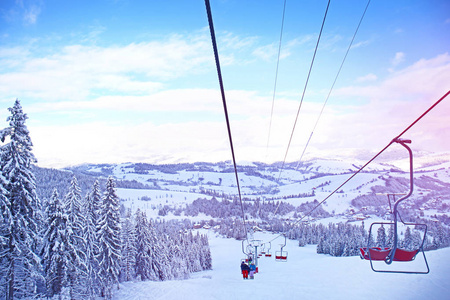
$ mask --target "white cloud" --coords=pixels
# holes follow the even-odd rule
[[[257,56],[266,61],[270,61],[276,59],[278,51],[278,49],[276,45],[274,44],[268,44],[270,45],[265,45],[257,48],[254,50],[252,54],[255,56]]]
[[[379,80],[366,87],[349,87],[336,90],[329,102],[315,131],[307,152],[313,153],[331,149],[355,148],[379,151],[393,138],[401,132],[445,93],[450,81],[450,55],[444,54],[432,59],[421,60],[408,67],[393,73],[386,80]],[[230,155],[225,120],[221,116],[218,120],[156,124],[149,122],[142,124],[123,124],[116,126],[104,123],[79,124],[57,127],[34,126],[31,130],[36,153],[41,165],[93,162],[112,162],[135,161],[148,162],[211,161],[230,160]],[[284,156],[298,106],[298,97],[281,98],[276,101],[269,148],[265,148],[268,136],[271,96],[261,96],[254,92],[230,91],[226,93],[237,160],[281,161]],[[222,116],[223,110],[218,91],[212,90],[186,90],[160,91],[149,98],[138,96],[128,98],[114,97],[99,97],[96,101],[83,103],[90,109],[136,109],[152,111],[195,111],[212,112]],[[404,137],[412,138],[414,150],[450,151],[448,112],[450,108],[450,101],[443,101],[439,106],[407,132]],[[299,159],[322,105],[306,101],[303,106],[288,156],[288,161]],[[64,103],[69,110],[81,103]],[[347,99],[346,105],[341,104],[337,99]],[[356,100],[351,102],[354,98],[367,100],[362,104]]]
[[[392,65],[395,66],[399,65],[401,63],[405,60],[405,54],[402,52],[397,52],[391,62]]]
[[[335,146],[342,146],[350,141],[355,145],[369,149],[379,149],[401,132],[442,96],[448,91],[450,79],[450,55],[446,53],[430,59],[423,59],[401,70],[394,72],[387,79],[379,81],[375,84],[366,86],[351,86],[335,90],[332,96],[341,99],[354,99],[354,107],[348,106],[345,114],[329,116],[340,126],[330,127],[327,135]],[[450,151],[450,140],[445,137],[450,133],[450,124],[448,120],[448,113],[450,109],[450,99],[446,99],[428,115],[418,123],[406,135],[413,139],[415,149],[426,149],[432,151]],[[362,105],[356,101],[364,98],[366,104]],[[342,138],[342,132],[346,133],[346,138]]]
[[[3,56],[0,65],[8,66],[10,70],[4,70],[0,75],[0,90],[3,97],[23,97],[50,100],[85,100],[96,89],[125,92],[132,94],[139,94],[153,92],[161,87],[162,82],[192,73],[199,73],[212,63],[209,46],[206,39],[183,39],[178,36],[173,36],[165,41],[132,44],[107,48],[94,46],[73,45],[62,48],[60,52],[41,57],[30,57],[31,50],[14,48],[1,48],[0,52]]]
[[[41,12],[41,8],[35,5],[31,5],[29,8],[25,9],[24,16],[24,20],[26,24],[35,24],[39,15]]]
[[[328,49],[332,51],[334,51],[335,45],[336,45],[341,41],[343,40],[342,36],[338,34],[333,34],[335,35],[327,35],[323,37],[319,45],[321,49]]]
[[[182,125],[170,124],[156,125],[149,123],[137,125],[128,125],[112,126],[100,123],[94,123],[55,127],[42,127],[30,128],[32,138],[34,142],[34,152],[39,161],[40,165],[59,167],[68,163],[77,164],[88,162],[101,163],[126,162],[130,161],[139,162],[172,162],[176,159],[194,158],[200,160],[216,157],[218,151],[227,151],[226,129],[223,124],[218,123],[186,123]],[[210,153],[215,153],[211,157]]]
[[[133,122],[112,126],[110,120],[76,124],[51,127],[41,119],[30,127],[36,155],[42,165],[62,166],[69,163],[139,161],[158,162],[172,162],[180,160],[207,160],[214,161],[231,159],[224,117],[214,121],[213,116],[223,116],[223,109],[218,89],[178,87],[173,81],[214,70],[211,46],[208,34],[203,33],[195,36],[173,35],[164,40],[109,47],[73,45],[61,48],[59,52],[32,58],[33,48],[0,48],[0,99],[31,98],[35,100],[27,104],[25,111],[31,115],[48,114],[103,112],[150,112],[181,112],[207,114],[208,123],[201,121],[167,120],[158,124],[149,122],[141,124]],[[334,90],[310,145],[310,149],[334,149],[353,147],[378,149],[419,115],[439,96],[445,92],[450,81],[450,55],[446,53],[431,59],[423,59],[410,66],[393,71],[385,80],[370,73],[355,80],[365,85],[349,86]],[[299,95],[280,90],[277,96],[272,124],[270,147],[266,150],[272,96],[258,91],[226,90],[228,107],[238,160],[282,160],[289,138],[298,106]],[[450,150],[449,140],[441,137],[449,132],[447,103],[420,124],[411,137],[417,145]],[[288,160],[298,159],[323,105],[306,100],[300,114]],[[276,58],[277,48],[275,44],[257,48],[256,39],[242,39],[232,35],[226,35],[220,47],[224,50],[225,62],[237,62],[232,53],[259,51],[269,59]],[[284,55],[289,55],[290,49],[312,41],[309,35],[286,43]],[[398,52],[392,62],[397,67],[404,59],[404,53]],[[335,99],[345,101],[345,105]]]
[[[251,54],[265,61],[276,61],[278,55],[279,47],[278,41],[277,43],[273,43],[255,48]],[[303,37],[294,39],[284,42],[282,42],[280,55],[280,59],[284,59],[288,57],[292,54],[294,48],[300,45],[307,43],[312,40],[312,35],[308,35]]]
[[[422,59],[411,65],[403,69],[398,70],[392,73],[387,79],[380,81],[377,85],[359,86],[350,86],[338,89],[333,92],[333,96],[346,97],[359,97],[369,99],[383,99],[387,101],[396,100],[400,100],[419,101],[425,98],[434,98],[448,90],[448,82],[450,82],[450,55],[445,53],[430,59]]]
[[[371,73],[366,75],[365,76],[359,77],[356,79],[356,82],[365,82],[376,81],[378,77],[374,74]]]
[[[258,37],[241,37],[229,32],[225,32],[224,34],[220,34],[219,37],[218,42],[220,49],[225,48],[225,49],[240,50],[244,50],[249,48],[255,45],[257,41]]]
[[[366,41],[361,41],[357,43],[353,43],[351,47],[351,49],[355,49],[357,48],[364,47],[372,43],[372,40],[364,40]]]

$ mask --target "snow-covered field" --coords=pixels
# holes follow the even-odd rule
[[[426,275],[376,273],[371,270],[369,262],[356,257],[333,257],[326,255],[317,255],[315,246],[298,247],[296,241],[287,241],[288,262],[277,262],[273,258],[263,257],[258,260],[259,271],[254,280],[243,280],[240,271],[240,261],[244,255],[241,249],[241,242],[235,240],[218,237],[211,231],[201,230],[208,234],[210,243],[213,261],[213,270],[192,274],[191,279],[178,281],[154,282],[127,282],[120,285],[120,290],[115,292],[114,299],[159,299],[163,300],[198,299],[312,299],[428,299],[450,299],[450,247],[426,253],[431,272]],[[259,233],[255,238],[265,241],[270,241],[275,236],[269,233]],[[276,251],[282,241],[278,239],[272,242],[272,254]],[[416,259],[419,263],[423,256],[419,255]]]

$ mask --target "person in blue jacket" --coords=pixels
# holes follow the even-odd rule
[[[249,267],[250,269],[250,274],[249,272],[250,278],[250,279],[254,279],[254,275],[256,271],[256,267],[254,263],[251,263]]]

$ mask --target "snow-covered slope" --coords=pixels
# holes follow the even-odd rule
[[[348,300],[355,299],[448,299],[450,292],[450,266],[449,262],[450,248],[426,252],[431,271],[426,275],[396,274],[374,273],[370,268],[369,262],[356,257],[334,257],[316,254],[315,246],[298,247],[296,241],[288,241],[286,249],[288,253],[288,262],[277,262],[272,258],[261,257],[258,263],[260,272],[256,275],[254,280],[243,280],[241,275],[239,266],[242,255],[240,241],[216,237],[209,231],[209,238],[213,261],[213,270],[193,274],[191,279],[180,281],[152,282],[127,282],[120,285],[120,290],[115,292],[114,299],[157,299],[161,300],[204,299],[228,300],[233,299],[342,299]],[[260,233],[258,237],[264,241],[271,240],[274,236],[268,233]],[[275,240],[272,244],[274,250],[279,240]],[[418,255],[417,260],[422,259]]]

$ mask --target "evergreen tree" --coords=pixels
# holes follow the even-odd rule
[[[150,245],[151,241],[150,236],[150,231],[146,214],[138,209],[136,212],[136,223],[135,227],[136,239],[136,250],[137,254],[136,256],[135,273],[139,280],[154,280],[156,276],[153,275],[151,266],[152,264],[152,258],[150,252]]]
[[[390,225],[389,228],[389,230],[386,243],[386,247],[392,248],[393,247],[394,237],[394,225]]]
[[[135,275],[136,253],[137,255],[136,246],[136,238],[135,229],[129,217],[123,222],[122,229],[122,250],[121,277],[121,281],[132,281]]]
[[[212,268],[212,259],[209,244],[208,239],[206,235],[202,235],[199,239],[200,239],[199,242],[201,246],[201,254],[200,254],[202,270],[211,270]]]
[[[408,250],[412,250],[413,248],[413,240],[410,227],[408,226],[406,229],[404,236],[403,243],[402,247]]]
[[[98,224],[100,216],[101,216],[102,199],[100,187],[98,180],[96,180],[93,185],[92,190],[90,196],[91,199],[90,200],[94,209],[94,213],[97,218],[95,224]]]
[[[0,236],[0,296],[5,299],[6,293],[6,288],[8,283],[7,278],[7,274],[8,270],[7,265],[3,264],[8,261],[6,261],[6,252],[8,248],[8,244],[9,240],[8,238],[10,230],[12,226],[12,218],[10,209],[10,204],[9,200],[6,196],[7,192],[4,188],[5,184],[5,180],[2,174],[0,172]]]
[[[385,229],[383,225],[382,225],[378,228],[377,233],[377,246],[382,248],[386,247],[387,244],[386,239],[386,234]]]
[[[148,223],[150,240],[149,247],[149,251],[151,258],[151,268],[152,280],[157,280],[162,281],[167,279],[166,277],[168,273],[166,269],[167,258],[163,250],[163,245],[161,244],[162,236],[158,236],[153,222],[150,219]]]
[[[4,190],[0,191],[0,208],[3,219],[1,225],[1,238],[2,248],[0,254],[0,276],[6,280],[6,287],[4,294],[6,299],[25,297],[34,292],[36,280],[40,274],[36,271],[41,261],[37,255],[39,242],[37,223],[37,210],[39,206],[34,175],[32,171],[32,163],[37,162],[32,152],[32,143],[25,123],[28,117],[23,113],[20,101],[16,100],[13,107],[9,108],[11,116],[7,118],[10,126],[0,131],[0,138],[3,143],[8,137],[9,141],[1,147],[1,155],[0,165]]]
[[[92,194],[87,194],[84,208],[85,224],[83,234],[84,239],[85,243],[85,262],[86,266],[85,283],[86,294],[89,299],[94,299],[97,292],[97,272],[98,264],[96,259],[96,255],[98,255],[98,247],[97,224],[97,216],[95,206],[93,199]]]
[[[114,181],[112,177],[109,177],[106,184],[106,189],[103,200],[102,211],[98,225],[99,233],[99,253],[98,257],[99,267],[99,276],[102,295],[108,299],[112,298],[112,287],[114,284],[118,284],[118,279],[120,268],[121,249],[120,230],[119,199],[116,194]]]
[[[444,227],[441,223],[438,223],[433,226],[434,228],[432,229],[433,235],[431,246],[432,249],[439,249],[437,248],[445,247],[449,245],[449,235],[446,231]]]
[[[169,255],[170,253],[169,260],[171,263],[171,267],[173,275],[172,277],[176,279],[185,279],[189,278],[189,272],[186,261],[184,258],[185,249],[184,248],[183,234],[178,234],[178,236],[172,236],[171,241]]]
[[[66,252],[67,238],[66,231],[67,215],[63,213],[62,206],[56,189],[55,189],[46,210],[47,220],[46,225],[47,229],[44,234],[42,252],[43,266],[47,290],[47,296],[50,297],[61,294],[63,288],[67,282],[67,265],[69,265],[69,258],[67,250]]]
[[[81,296],[82,292],[81,293],[82,286],[81,285],[82,278],[86,273],[86,266],[85,241],[83,237],[84,233],[83,226],[84,228],[85,220],[81,209],[82,203],[81,192],[76,177],[73,177],[67,194],[65,198],[64,206],[64,210],[67,215],[67,242],[66,246],[70,259],[67,267],[68,269],[68,285],[70,297],[71,299]]]

